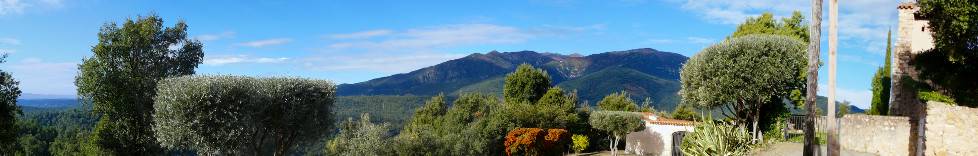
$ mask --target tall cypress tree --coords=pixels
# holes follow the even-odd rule
[[[891,49],[891,36],[892,38],[891,29],[888,33],[888,38],[887,42],[885,63],[884,66],[879,69],[872,79],[873,95],[872,105],[870,110],[866,113],[876,115],[888,115],[889,105],[890,90],[891,76],[891,56],[892,58]]]

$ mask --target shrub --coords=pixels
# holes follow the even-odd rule
[[[545,136],[541,134],[544,130],[537,128],[516,128],[509,133],[506,137],[506,141],[504,144],[506,147],[506,151],[507,155],[538,155],[541,150],[542,142],[546,141],[545,140]]]
[[[573,147],[572,147],[575,152],[575,153],[579,153],[585,149],[586,149],[589,143],[588,137],[585,135],[578,135],[576,134],[572,136],[573,143]]]
[[[516,128],[509,133],[506,137],[506,141],[504,144],[506,147],[506,153],[509,155],[562,155],[566,149],[570,141],[571,137],[570,133],[566,130],[562,129],[548,129],[545,136],[543,130],[539,128]]]
[[[742,126],[736,126],[727,124],[719,121],[708,120],[694,127],[694,131],[689,133],[684,137],[682,145],[682,152],[686,155],[746,155],[755,147],[753,139],[746,129]]]

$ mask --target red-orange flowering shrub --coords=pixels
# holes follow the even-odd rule
[[[506,142],[503,143],[506,147],[506,153],[509,155],[559,155],[564,152],[571,136],[566,130],[560,129],[552,129],[548,130],[546,135],[544,135],[543,130],[539,128],[516,128],[509,133],[506,137]]]

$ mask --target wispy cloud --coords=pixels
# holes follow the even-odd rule
[[[40,63],[41,61],[41,59],[35,58],[27,58],[20,61],[22,63]]]
[[[30,0],[26,1],[14,0],[0,0],[0,15],[15,14],[23,14],[25,10],[30,8],[37,7],[62,8],[63,6],[62,0],[42,0],[36,1]]]
[[[279,38],[275,39],[272,39],[260,40],[248,42],[239,43],[235,43],[232,45],[239,46],[258,47],[270,46],[274,45],[278,45],[289,42],[293,41],[293,39],[289,38]]]
[[[289,60],[295,62],[303,69],[325,71],[364,71],[388,73],[397,73],[406,72],[429,66],[452,59],[456,59],[465,56],[461,54],[451,54],[444,50],[455,47],[494,44],[517,44],[524,43],[528,40],[543,37],[562,37],[578,35],[602,30],[604,25],[595,25],[579,27],[566,27],[545,25],[539,28],[522,29],[514,27],[486,24],[452,24],[399,30],[382,29],[370,30],[345,34],[328,34],[322,36],[334,40],[327,45],[321,54]]]
[[[366,71],[388,73],[402,73],[430,66],[448,60],[460,58],[466,56],[461,54],[425,53],[398,54],[382,53],[366,53],[364,54],[334,55],[329,57],[314,57],[301,59],[300,62],[305,62],[302,67],[309,70],[326,71]]]
[[[838,56],[839,60],[844,61],[862,64],[869,66],[876,67],[881,67],[881,64],[882,63],[873,61],[865,60],[861,57],[860,56],[852,55],[838,54]]]
[[[250,55],[244,54],[210,54],[205,56],[203,64],[207,65],[216,66],[221,66],[231,64],[244,64],[265,63],[283,63],[291,58],[270,58],[254,57]]]
[[[708,38],[694,37],[688,37],[685,39],[648,39],[647,42],[655,44],[674,43],[684,43],[699,44],[703,44],[714,43],[715,39]]]
[[[234,37],[235,32],[233,31],[227,31],[217,34],[208,34],[200,35],[196,37],[198,40],[205,41],[209,41],[227,38],[234,38],[235,36]]]
[[[902,1],[884,0],[852,0],[839,3],[839,40],[845,40],[851,46],[863,47],[868,52],[882,56],[885,48],[886,33],[888,28],[896,25],[897,17],[896,8]],[[682,8],[700,16],[705,20],[713,23],[726,24],[740,24],[748,17],[756,16],[764,12],[770,12],[777,16],[790,16],[793,11],[800,11],[810,20],[811,1],[781,0],[752,0],[748,1],[736,0],[667,0],[681,5]],[[823,2],[823,27],[828,27],[828,4]],[[822,35],[828,35],[825,30]]]
[[[20,81],[20,86],[31,86],[29,87],[22,87],[23,92],[34,93],[40,93],[64,95],[75,95],[74,83],[74,78],[77,72],[77,62],[51,63],[36,62],[22,65],[12,65],[8,67],[16,80]]]
[[[0,49],[0,53],[4,54],[7,53],[12,53],[16,52],[16,50],[2,49]]]
[[[386,29],[381,29],[379,30],[372,30],[359,32],[355,33],[345,34],[338,34],[322,35],[325,37],[335,39],[364,39],[376,37],[389,35],[394,31]]]
[[[534,29],[521,29],[512,27],[484,24],[456,24],[452,25],[445,25],[399,31],[385,30],[373,30],[350,34],[341,34],[325,35],[334,38],[352,38],[375,37],[383,36],[390,39],[379,41],[351,41],[334,43],[327,46],[332,49],[372,49],[374,50],[412,48],[410,49],[423,48],[438,48],[482,44],[507,43],[522,43],[528,39],[545,36],[563,35],[575,33],[589,30],[600,29],[601,25],[582,27],[553,27]]]
[[[5,44],[12,44],[17,45],[21,44],[21,41],[16,39],[10,38],[0,38],[0,43]]]

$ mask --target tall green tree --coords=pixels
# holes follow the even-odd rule
[[[619,93],[613,93],[608,95],[603,99],[597,103],[597,104],[601,110],[612,111],[637,111],[638,105],[629,97],[627,92],[623,91]]]
[[[543,70],[524,63],[519,66],[516,71],[507,75],[503,95],[507,104],[530,103],[536,103],[547,91],[550,88],[551,80],[547,72]]]
[[[92,48],[93,56],[83,59],[78,68],[79,72],[75,79],[79,98],[94,105],[94,113],[102,115],[101,120],[97,123],[93,142],[107,155],[151,155],[163,152],[152,133],[153,98],[156,94],[157,81],[166,78],[193,74],[195,69],[202,61],[204,55],[201,42],[187,38],[187,26],[182,20],[177,22],[174,27],[164,28],[162,19],[153,12],[146,16],[139,16],[135,19],[127,19],[120,28],[116,23],[105,23],[98,34],[99,42]]]
[[[17,139],[20,134],[20,131],[18,127],[18,116],[23,114],[21,108],[17,104],[17,99],[21,93],[18,86],[19,82],[12,78],[11,74],[5,71],[0,70],[0,153],[14,153],[14,145],[17,144]],[[6,62],[8,54],[4,54],[0,59],[0,63]]]
[[[932,89],[953,98],[957,104],[972,107],[978,107],[978,81],[973,81],[978,75],[978,25],[978,2],[970,0],[917,0],[921,8],[919,14],[929,19],[929,27],[932,32],[935,47],[929,51],[917,55],[912,62],[920,72],[919,78],[930,80]]]
[[[778,101],[796,87],[798,83],[797,75],[804,72],[805,64],[803,43],[790,37],[777,35],[762,35],[758,34],[729,39],[722,42],[708,46],[691,58],[680,72],[683,92],[682,102],[691,106],[701,109],[709,109],[720,108],[724,115],[746,125],[753,124],[753,130],[755,137],[759,137],[758,124],[762,106],[773,100]]]
[[[888,115],[890,98],[891,76],[891,42],[892,32],[889,30],[888,35],[885,63],[882,68],[878,69],[872,80],[872,85],[873,97],[871,107],[867,112],[867,114],[878,115]]]
[[[809,41],[809,33],[807,25],[805,22],[805,16],[799,11],[793,11],[791,18],[781,18],[780,21],[773,18],[773,14],[769,12],[765,12],[757,17],[750,17],[743,23],[739,25],[734,33],[728,35],[727,39],[739,37],[754,34],[763,34],[782,35],[792,37],[806,43]]]

